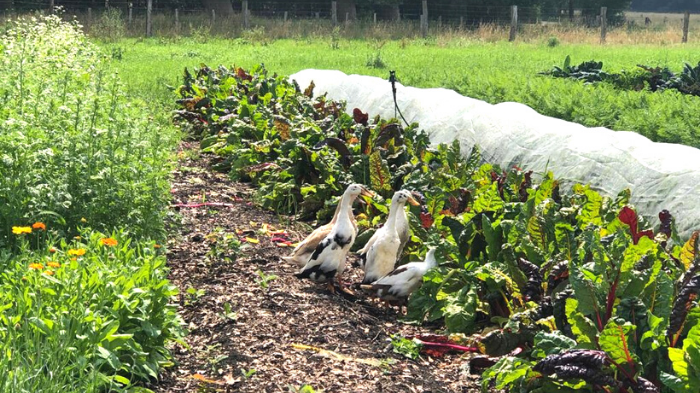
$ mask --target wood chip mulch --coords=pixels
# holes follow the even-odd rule
[[[393,352],[390,336],[396,334],[407,336],[441,332],[400,323],[400,311],[360,294],[355,298],[329,292],[327,288],[292,276],[297,268],[278,258],[292,250],[273,243],[269,231],[284,230],[293,243],[308,235],[309,227],[293,220],[256,207],[254,189],[245,184],[233,182],[227,176],[209,169],[215,157],[197,153],[197,143],[183,143],[178,167],[173,176],[172,187],[173,204],[225,203],[225,206],[175,207],[176,215],[168,244],[169,279],[180,288],[179,309],[187,330],[186,346],[175,344],[172,349],[176,365],[163,371],[159,382],[149,388],[161,393],[192,392],[298,392],[305,384],[324,392],[479,392],[479,377],[467,371],[468,355],[450,354],[438,359],[423,355],[416,361]],[[346,281],[357,282],[361,277],[357,268],[351,267],[344,274]],[[230,246],[232,239],[243,240],[240,250]]]

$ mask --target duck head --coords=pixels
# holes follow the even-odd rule
[[[375,193],[373,193],[360,184],[352,184],[346,189],[345,193],[347,197],[348,196],[353,199],[360,195],[371,197],[373,197]]]
[[[415,199],[414,199],[410,191],[405,190],[401,190],[397,192],[393,195],[392,202],[393,203],[405,204],[407,202],[414,206],[417,206],[421,204]]]

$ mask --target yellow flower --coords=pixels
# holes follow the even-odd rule
[[[32,226],[33,229],[40,230],[46,230],[46,226],[44,223],[40,222],[35,222]]]
[[[42,270],[44,268],[43,264],[37,263],[30,263],[28,267],[30,269],[38,270]]]
[[[83,223],[87,223],[87,220],[83,217],[79,220]]]
[[[81,248],[79,249],[69,249],[67,253],[72,256],[83,256],[86,252],[86,250]]]
[[[21,227],[13,226],[12,229],[13,234],[19,235],[24,234],[28,234],[32,232],[32,228],[27,226],[28,227]]]
[[[50,262],[47,262],[47,266],[54,268],[59,268],[61,266],[60,263],[52,261],[48,261]]]
[[[112,247],[117,245],[118,243],[116,239],[112,238],[105,238],[100,240],[100,243],[103,245]]]
[[[50,276],[53,275],[54,275],[54,271],[53,271],[48,270],[43,273]]]
[[[160,249],[161,247],[162,246],[158,244],[154,244],[154,248],[156,249]]]

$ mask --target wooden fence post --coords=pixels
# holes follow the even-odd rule
[[[288,16],[288,11],[285,11],[284,14],[284,22],[287,22]]]
[[[460,20],[459,29],[462,30],[464,29],[464,17],[462,16],[460,16]]]
[[[332,22],[333,26],[336,26],[338,24],[337,11],[337,1],[332,1],[331,4],[331,14]]]
[[[211,15],[210,22],[213,27],[216,21],[216,14],[215,9],[211,9]]]
[[[428,31],[428,7],[427,0],[423,0],[422,3],[421,27],[421,33],[424,38],[427,37]]]
[[[607,7],[601,7],[601,17],[600,15],[601,21],[601,44],[605,43],[606,39],[607,27]]]
[[[375,13],[373,13],[373,22],[376,26],[377,22],[377,14]]]
[[[687,43],[688,38],[689,24],[690,15],[689,11],[684,12],[683,26],[683,30],[682,43]]]
[[[180,28],[179,13],[179,9],[176,8],[175,11],[175,28],[176,34],[179,34],[180,32]]]
[[[517,5],[513,5],[512,7],[511,5],[511,24],[510,28],[509,41],[511,42],[515,40],[517,31],[518,23],[518,12]]]
[[[131,25],[133,20],[133,3],[130,2],[128,5],[128,24]]]
[[[243,28],[247,30],[248,29],[249,29],[250,24],[249,17],[248,0],[243,0],[242,4],[243,20]]]
[[[345,19],[345,25],[347,26],[349,23],[349,12],[346,12]]]
[[[54,0],[50,0],[49,11],[50,14],[53,14],[55,9],[54,6]]]
[[[151,37],[153,32],[152,31],[152,0],[147,0],[146,27],[146,35],[147,37]]]
[[[86,29],[89,30],[92,22],[92,8],[90,7],[88,7],[87,12],[87,18]]]

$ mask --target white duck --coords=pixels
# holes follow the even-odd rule
[[[402,208],[400,212],[397,213],[395,226],[399,237],[400,243],[399,248],[397,252],[396,259],[399,259],[409,239],[410,233],[408,219],[405,210]],[[372,246],[377,240],[379,237],[383,236],[383,232],[386,231],[386,223],[383,227],[379,228],[367,242],[364,247],[357,252],[360,257],[360,267],[364,269],[368,252]],[[406,200],[411,204],[415,206],[420,204],[411,196],[410,191],[402,190],[398,192],[406,193],[410,197]],[[392,199],[392,208],[393,206],[393,197]]]
[[[406,202],[417,203],[408,191],[402,190],[396,192],[392,199],[388,217],[383,227],[376,232],[380,233],[368,249],[362,266],[365,272],[365,276],[362,283],[367,284],[374,282],[392,271],[398,258],[398,253],[401,246],[401,240],[397,228],[398,216],[405,217],[404,207]]]
[[[436,248],[430,248],[427,253],[424,261],[420,262],[413,262],[400,266],[385,276],[371,284],[360,286],[364,290],[372,292],[382,299],[391,303],[401,305],[405,304],[409,295],[422,285],[422,278],[426,272],[437,265],[435,257]]]
[[[297,278],[307,278],[313,281],[322,283],[332,281],[344,271],[347,253],[354,242],[356,237],[357,231],[350,218],[351,214],[352,204],[359,195],[372,196],[374,195],[359,184],[352,184],[346,190],[341,200],[340,209],[338,217],[331,230],[315,249],[310,258],[303,268],[296,275]]]
[[[343,202],[344,194],[339,201],[331,221],[324,225],[317,228],[293,249],[289,256],[281,257],[284,261],[296,264],[300,267],[304,267],[319,244],[331,231],[337,221]],[[351,208],[349,209],[348,214],[355,231],[357,235],[357,223]]]

